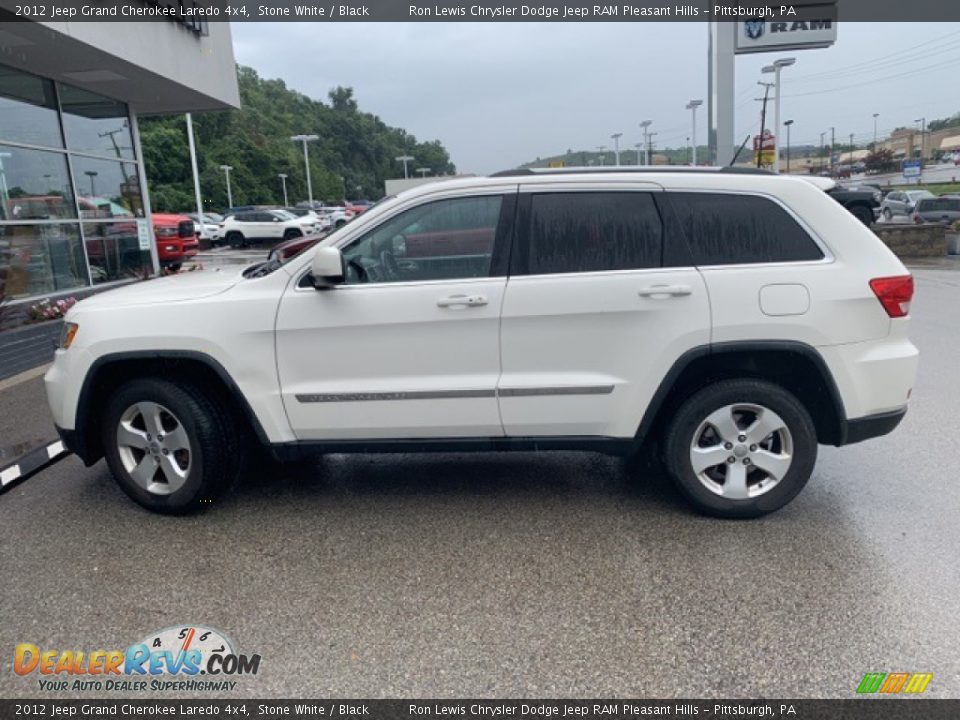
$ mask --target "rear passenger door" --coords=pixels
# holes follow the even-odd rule
[[[709,343],[709,310],[705,285],[698,271],[686,260],[684,244],[665,228],[658,199],[660,187],[651,183],[612,183],[597,187],[594,183],[584,186],[522,186],[515,247],[501,317],[501,376],[497,393],[505,432],[509,436],[591,436],[632,437],[652,396],[675,360],[688,348]]]

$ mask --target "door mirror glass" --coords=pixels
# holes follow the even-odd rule
[[[312,258],[311,269],[313,284],[316,289],[326,289],[344,282],[344,261],[340,250],[335,247],[324,246],[316,249]]]

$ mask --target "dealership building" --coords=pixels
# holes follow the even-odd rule
[[[39,22],[10,20],[14,4],[0,0],[0,293],[16,301],[61,296],[120,281],[158,267],[137,121],[141,116],[227,109],[240,106],[229,24],[162,19],[143,22]]]

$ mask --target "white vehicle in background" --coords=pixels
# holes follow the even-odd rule
[[[658,451],[674,484],[700,512],[721,517],[757,517],[784,507],[803,489],[814,469],[819,445],[841,446],[889,434],[905,416],[919,355],[909,336],[913,277],[878,237],[820,188],[802,179],[733,169],[604,169],[522,170],[417,187],[390,198],[286,261],[275,257],[243,269],[196,273],[130,285],[83,300],[67,313],[56,358],[45,379],[53,419],[66,446],[89,465],[104,457],[120,486],[132,499],[155,512],[180,513],[204,508],[239,475],[247,449],[260,444],[279,461],[323,452],[502,451],[585,450],[620,455]]]
[[[239,211],[227,216],[219,225],[215,240],[221,240],[232,247],[245,247],[252,242],[289,240],[304,235],[316,234],[323,230],[322,224],[309,216],[298,217],[284,210],[275,209],[271,210],[251,210]]]
[[[325,205],[315,200],[311,209],[320,217],[329,219],[331,228],[336,229],[341,227],[353,219],[356,213],[343,206]],[[309,208],[309,203],[300,203],[297,207]]]
[[[300,218],[304,218],[314,222],[319,227],[321,231],[330,230],[333,226],[333,222],[329,216],[318,214],[318,212],[304,207],[285,207],[283,210]]]
[[[185,213],[185,216],[191,219],[194,224],[194,230],[197,238],[204,237],[213,239],[217,233],[219,228],[219,224],[223,221],[224,217],[216,213],[204,213],[201,224],[200,217],[197,213]]]

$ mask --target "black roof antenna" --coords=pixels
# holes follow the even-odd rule
[[[733,167],[735,164],[741,152],[742,152],[750,138],[749,133],[733,157],[728,167]]]

